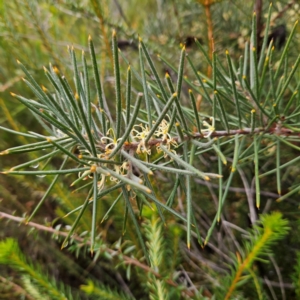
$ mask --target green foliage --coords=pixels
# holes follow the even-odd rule
[[[48,242],[48,237],[41,237],[40,231],[50,232],[54,238],[50,246],[49,257],[59,266],[66,260],[66,279],[61,286],[49,275],[43,275],[44,266],[28,263],[14,239],[6,239],[1,245],[1,261],[23,277],[13,276],[11,290],[17,291],[19,283],[29,296],[36,299],[72,298],[95,299],[246,299],[273,299],[279,289],[283,299],[289,298],[286,280],[291,277],[287,253],[299,246],[299,239],[288,233],[287,218],[292,229],[298,216],[299,166],[300,97],[298,92],[300,55],[297,51],[299,30],[296,19],[297,7],[289,3],[262,4],[251,16],[252,4],[235,5],[234,9],[224,1],[157,1],[153,7],[146,1],[42,1],[14,1],[0,5],[4,38],[0,40],[2,57],[10,58],[1,60],[0,77],[5,83],[0,85],[1,125],[3,145],[1,165],[0,191],[5,208],[0,217],[16,222],[24,222],[34,230],[34,236]],[[276,21],[284,16],[289,34],[281,50],[279,40],[270,41],[268,37]],[[23,249],[27,258],[34,243],[30,242]],[[293,279],[298,294],[298,271],[296,266]],[[70,251],[58,251],[54,239]],[[279,239],[286,239],[279,247],[273,247]],[[18,58],[17,64],[12,63],[11,56]],[[12,85],[13,99],[7,93]],[[15,209],[22,218],[12,215]],[[3,237],[13,235],[5,230]],[[70,285],[73,274],[77,281]],[[261,267],[263,261],[271,262]],[[41,68],[50,60],[49,66]]]
[[[58,286],[56,282],[48,277],[42,273],[40,269],[37,265],[33,266],[31,263],[27,262],[20,249],[17,243],[14,239],[8,238],[0,243],[0,264],[4,265],[8,265],[21,273],[25,274],[22,279],[25,288],[30,295],[36,299],[61,299],[59,300],[73,299],[72,294],[62,285]]]
[[[90,299],[99,299],[112,300],[116,299],[125,300],[133,299],[133,298],[124,294],[118,293],[116,291],[112,291],[110,288],[103,285],[99,285],[95,286],[95,283],[89,280],[86,285],[81,285],[81,290],[91,297]]]
[[[147,245],[152,269],[156,272],[162,274],[162,270],[159,268],[163,266],[162,260],[167,256],[164,250],[165,246],[163,242],[162,230],[162,226],[157,218],[156,220],[152,216],[152,220],[145,223],[145,232],[147,240],[148,240]],[[163,280],[157,279],[154,275],[149,273],[148,276],[148,280],[147,284],[149,288],[150,292],[150,300],[156,300],[169,299],[169,292],[167,292],[165,284]]]
[[[272,250],[271,246],[274,246],[275,242],[283,238],[287,233],[289,229],[287,220],[283,219],[281,214],[277,212],[272,213],[274,214],[262,216],[259,223],[256,224],[249,236],[247,236],[248,241],[245,242],[243,253],[237,254],[236,262],[232,268],[232,272],[231,276],[225,279],[227,280],[222,284],[223,296],[219,297],[226,299],[231,299],[234,291],[240,284],[245,282],[250,279],[251,271],[249,275],[247,274],[255,261],[263,261],[263,257],[271,254]]]

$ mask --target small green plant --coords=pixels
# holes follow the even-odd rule
[[[34,265],[30,262],[28,262],[22,253],[17,243],[14,239],[8,238],[0,243],[0,264],[4,265],[8,265],[16,270],[22,274],[21,279],[27,292],[31,296],[35,299],[60,299],[58,300],[74,299],[71,294],[69,289],[60,284],[60,286],[53,280],[43,273],[37,265]]]
[[[253,263],[258,260],[263,261],[263,257],[272,254],[271,248],[275,243],[278,240],[282,239],[287,233],[289,228],[287,225],[287,220],[282,219],[282,215],[279,213],[274,213],[271,215],[262,216],[260,223],[256,224],[250,236],[249,234],[249,241],[246,241],[243,253],[237,254],[236,261],[232,269],[232,274],[224,280],[224,285],[222,286],[223,294],[222,298],[227,299],[231,299],[235,290],[242,281],[244,283],[252,277],[257,293],[258,299],[263,299],[263,294],[261,286],[256,277],[257,276],[252,270]]]

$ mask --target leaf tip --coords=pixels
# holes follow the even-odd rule
[[[64,242],[61,247],[61,249],[62,251],[65,247],[66,249],[67,243],[68,242]]]
[[[95,173],[97,170],[97,166],[95,164],[90,167],[90,171],[91,173]]]
[[[0,152],[0,155],[5,155],[9,154],[9,151],[7,150],[3,150],[5,151]]]
[[[54,65],[53,70],[57,75],[60,73],[58,68],[55,66]]]

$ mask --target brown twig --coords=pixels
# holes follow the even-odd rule
[[[281,18],[284,14],[292,5],[296,4],[296,0],[293,0],[287,4],[282,10],[271,19],[271,24],[275,22],[277,19]],[[261,31],[262,33],[265,28],[266,24],[262,25],[262,27]]]
[[[285,6],[271,21],[272,22],[273,22],[278,19],[282,17],[287,10],[293,5],[296,4],[296,0],[293,0]]]
[[[208,39],[209,50],[208,53],[210,61],[212,61],[213,51],[214,51],[213,32],[213,26],[211,12],[211,6],[213,3],[213,1],[209,0],[205,0],[203,4],[205,9],[206,19],[207,23]],[[212,74],[212,67],[210,64],[208,65],[207,74],[208,78],[210,78]]]
[[[23,223],[25,227],[26,226],[32,227],[42,231],[47,232],[58,235],[58,236],[67,237],[68,233],[67,232],[63,232],[47,226],[32,222],[29,222],[25,224],[26,220],[27,219],[11,215],[0,211],[0,219],[3,218],[11,220],[18,223]],[[162,278],[162,276],[158,273],[146,265],[134,258],[132,258],[122,254],[122,258],[123,258],[125,264],[132,265],[133,265],[149,273],[151,273],[157,278]],[[84,239],[77,236],[73,236],[72,239],[80,243],[85,243],[89,246],[90,242],[85,240]],[[120,254],[119,252],[106,247],[105,250],[106,251],[113,256]],[[167,283],[172,286],[176,287],[179,285],[171,279],[167,279],[166,282]],[[183,290],[185,294],[191,297],[194,296],[194,293],[190,291],[186,290]]]
[[[27,298],[25,299],[34,300],[34,298],[29,295],[26,290],[25,290],[20,286],[13,282],[8,280],[8,279],[3,278],[5,277],[0,276],[0,281],[4,283],[7,287],[7,285],[11,285],[13,290],[20,295],[24,296]]]
[[[300,132],[295,132],[289,129],[282,127],[280,129],[271,126],[271,127],[267,129],[261,128],[255,128],[253,131],[251,128],[237,129],[227,131],[225,130],[216,131],[212,132],[210,136],[211,138],[216,137],[222,137],[240,135],[249,135],[263,133],[280,135],[285,136],[295,136],[300,137]],[[183,140],[201,139],[205,139],[205,135],[198,132],[191,135],[185,135]],[[166,143],[166,141],[161,139],[150,139],[147,144],[150,148],[157,145]],[[126,142],[123,148],[125,150],[135,149],[139,146],[140,142]],[[104,149],[106,144],[98,144],[97,146]],[[178,137],[172,137],[177,142],[181,139]]]

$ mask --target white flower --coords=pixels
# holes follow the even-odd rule
[[[154,135],[162,138],[162,142],[164,142],[167,147],[167,149],[175,154],[177,154],[176,151],[171,149],[172,145],[174,147],[178,147],[178,145],[176,141],[172,138],[169,132],[169,124],[166,120],[162,120],[161,124],[159,126]],[[160,152],[162,151],[160,147],[160,145],[157,146],[157,151]],[[165,152],[164,157],[167,157],[167,155]]]
[[[215,130],[215,119],[212,117],[210,117],[211,122],[212,120],[212,124],[211,126],[208,122],[204,121],[203,120],[203,125],[206,127],[208,128],[206,129],[201,130],[201,133],[204,134],[204,138],[207,138],[211,136],[211,135]]]
[[[139,144],[136,151],[138,154],[143,153],[147,153],[149,156],[151,153],[151,149],[147,148],[145,141],[150,131],[147,125],[145,127],[141,124],[133,126],[141,129],[143,131],[139,131],[135,129],[132,130],[132,133],[135,135],[133,136],[139,140],[140,140]]]

